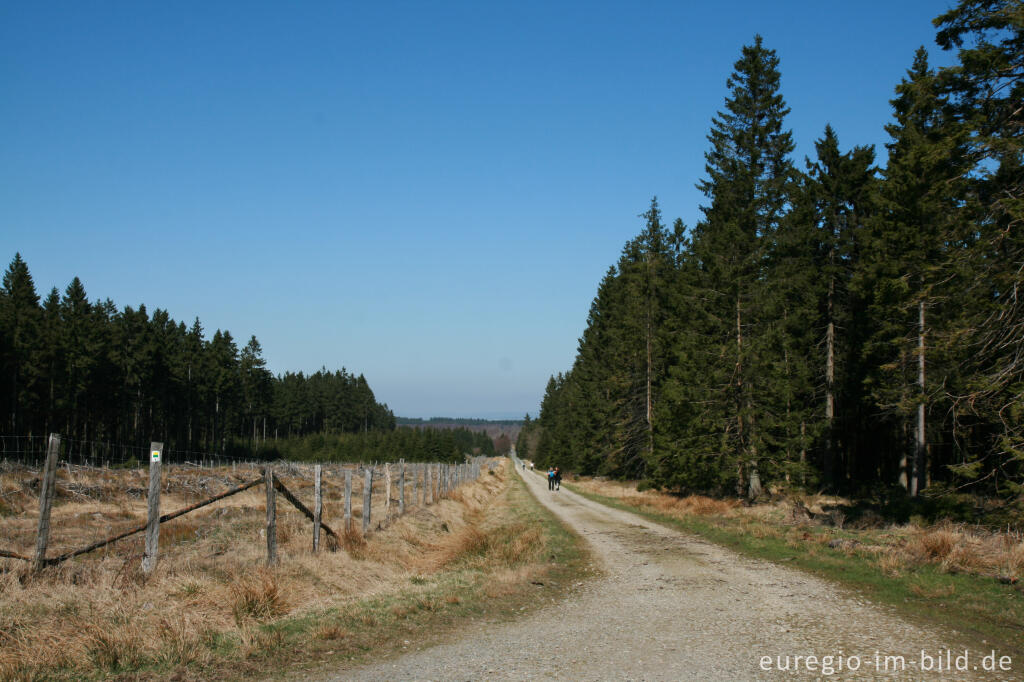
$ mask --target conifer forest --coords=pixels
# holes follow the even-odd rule
[[[924,46],[909,60],[905,77],[894,86],[885,151],[843,139],[842,131],[823,124],[814,158],[794,159],[780,59],[759,36],[743,48],[725,85],[725,104],[709,124],[701,221],[691,226],[664,219],[655,198],[642,214],[642,226],[597,287],[573,365],[549,380],[538,419],[528,422],[519,440],[519,454],[582,473],[637,478],[666,489],[757,497],[770,488],[855,492],[900,485],[910,496],[944,489],[1015,498],[1024,491],[1024,5],[1017,0],[965,0],[934,20],[937,46],[957,56],[953,66],[933,69]]]
[[[110,300],[89,302],[84,285],[76,276],[61,295],[55,287],[41,301],[27,264],[17,253],[4,274],[0,297],[0,360],[3,368],[0,401],[4,435],[29,438],[57,431],[72,441],[144,444],[155,438],[166,438],[168,449],[226,454],[243,442],[250,452],[268,440],[315,434],[387,431],[394,429],[394,418],[387,406],[377,402],[365,378],[342,370],[272,375],[267,369],[260,344],[254,336],[240,349],[229,331],[216,330],[208,339],[198,318],[189,326],[171,319],[166,311],[156,308],[151,316],[144,305],[120,309]]]
[[[254,335],[240,350],[230,331],[217,329],[208,339],[198,318],[188,327],[157,307],[151,316],[144,305],[119,309],[112,300],[89,302],[84,285],[76,276],[62,294],[54,287],[41,301],[27,263],[17,253],[5,272],[0,293],[0,361],[2,365],[0,456],[39,457],[50,431],[62,434],[68,459],[108,460],[111,452],[118,463],[145,458],[144,450],[153,439],[161,439],[171,459],[211,457],[332,461],[367,461],[403,458],[412,461],[460,461],[465,453],[494,454],[494,442],[485,434],[466,429],[397,429],[393,411],[377,400],[365,377],[342,370],[272,374],[266,367],[261,345]]]

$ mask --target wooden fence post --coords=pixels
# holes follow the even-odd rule
[[[142,563],[143,572],[148,575],[155,569],[158,559],[159,537],[161,467],[162,454],[164,446],[162,442],[151,442],[148,499],[148,521],[145,539],[145,551]]]
[[[46,457],[41,475],[39,513],[36,550],[34,561],[34,570],[40,570],[44,566],[48,540],[52,502],[55,490],[55,477],[61,437],[57,434],[50,433]]]
[[[314,468],[314,510],[313,533],[313,552],[316,553],[319,548],[322,514],[322,464],[316,464]]]
[[[351,506],[352,480],[352,469],[345,469],[344,511],[344,532],[349,533],[351,530],[352,511]]]
[[[405,466],[404,459],[400,459],[399,464],[399,476],[398,480],[399,492],[399,509],[398,513],[401,517],[405,512]]]
[[[371,466],[366,468],[364,478],[363,501],[362,528],[364,536],[369,528],[371,520],[371,502],[373,474],[373,467]]]
[[[272,467],[266,466],[264,470],[264,479],[266,490],[266,525],[267,547],[267,562],[268,566],[276,563],[277,559],[276,516],[276,491],[273,482],[274,475]]]
[[[387,523],[389,518],[391,487],[391,471],[389,463],[385,463],[384,468],[385,490],[385,499],[383,519],[384,523]]]
[[[413,487],[413,496],[408,503],[416,507],[416,500],[418,499],[416,496],[416,463],[410,466],[409,472],[413,479],[411,483]]]

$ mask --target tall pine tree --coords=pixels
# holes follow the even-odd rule
[[[766,251],[788,209],[794,171],[789,156],[794,147],[790,131],[784,129],[784,119],[789,111],[780,92],[779,61],[774,51],[764,47],[761,36],[756,36],[753,46],[745,46],[726,84],[730,91],[723,110],[713,120],[709,139],[712,148],[705,154],[708,178],[697,185],[709,200],[691,238],[701,307],[699,324],[706,343],[692,359],[705,367],[701,383],[690,388],[702,397],[704,405],[695,427],[706,436],[693,443],[717,456],[720,479],[732,478],[737,492],[755,497],[761,493],[760,461],[765,452],[765,432],[773,419],[764,394],[774,388],[767,383],[772,352],[766,328],[766,290],[761,286]]]

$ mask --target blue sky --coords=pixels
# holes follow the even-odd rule
[[[927,45],[935,65],[952,59],[935,48],[930,20],[952,4],[933,0],[748,2],[128,2],[2,3],[0,11],[0,254],[6,265],[20,250],[42,294],[79,276],[92,298],[165,309],[177,320],[200,318],[207,332],[226,328],[242,343],[255,333],[273,372],[342,368],[365,374],[377,396],[401,416],[535,416],[547,377],[570,367],[598,281],[642,225],[638,216],[657,194],[667,221],[697,222],[709,123],[727,95],[725,82],[741,50],[758,32],[777,53],[800,165],[830,122],[844,147],[875,143],[883,162],[890,100],[918,45]]]

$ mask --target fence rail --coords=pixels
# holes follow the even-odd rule
[[[266,492],[266,512],[267,564],[277,562],[277,493],[312,522],[312,552],[320,551],[320,533],[327,533],[332,551],[341,544],[343,534],[352,532],[353,473],[363,473],[362,534],[368,534],[372,528],[374,482],[379,479],[384,486],[383,522],[391,518],[392,484],[397,488],[397,515],[401,516],[411,508],[431,505],[448,496],[460,485],[479,479],[486,457],[468,457],[461,463],[408,463],[402,460],[377,465],[326,465],[344,477],[342,529],[339,533],[325,523],[323,517],[324,478],[325,464],[313,464],[313,504],[311,509],[282,481],[281,473],[301,478],[308,474],[307,465],[285,462],[264,465],[257,478],[240,482],[226,490],[171,512],[160,514],[161,481],[164,463],[163,443],[154,442],[144,456],[149,462],[149,485],[146,493],[147,507],[147,523],[132,526],[76,549],[48,556],[51,511],[55,497],[61,438],[58,434],[51,434],[39,478],[39,515],[34,555],[30,556],[0,547],[0,557],[28,562],[35,571],[84,555],[139,533],[146,533],[142,569],[147,575],[155,569],[158,561],[160,525],[232,496],[263,485]],[[70,477],[72,469],[71,460],[64,460]],[[254,474],[259,470],[250,462],[247,469]],[[237,474],[238,462],[231,462],[233,473]],[[175,465],[186,468],[189,463]]]

